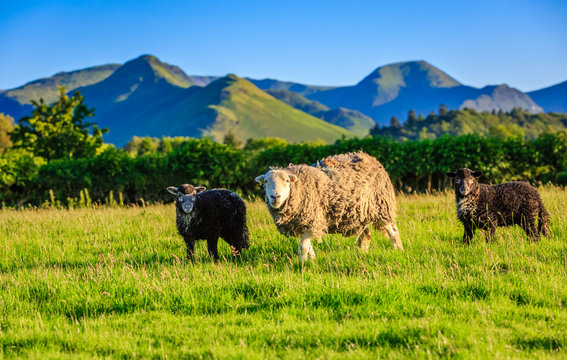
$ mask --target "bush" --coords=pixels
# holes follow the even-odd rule
[[[559,133],[554,135],[544,135],[534,140],[488,138],[472,135],[457,137],[447,136],[432,140],[399,142],[385,137],[342,139],[331,145],[313,143],[289,144],[275,139],[250,141],[244,149],[217,143],[208,138],[198,139],[178,138],[174,144],[163,138],[157,149],[135,156],[126,151],[108,147],[100,155],[83,159],[55,160],[48,163],[27,153],[12,151],[0,156],[0,201],[10,205],[53,203],[54,198],[69,206],[71,201],[74,207],[86,190],[94,202],[115,202],[114,195],[119,195],[123,203],[167,202],[173,200],[165,190],[167,186],[191,183],[209,188],[224,187],[246,194],[260,192],[253,179],[273,166],[286,166],[290,163],[312,164],[327,155],[362,150],[378,158],[386,168],[398,190],[422,192],[443,189],[450,184],[445,172],[463,167],[483,170],[485,182],[498,183],[511,180],[525,180],[535,184],[567,184],[567,134]],[[165,140],[170,142],[163,146]]]

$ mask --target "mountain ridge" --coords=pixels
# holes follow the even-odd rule
[[[378,124],[388,124],[392,116],[405,121],[409,109],[424,115],[437,110],[442,103],[449,109],[471,108],[479,111],[492,110],[508,111],[516,107],[536,113],[542,111],[567,111],[567,81],[553,86],[528,93],[524,93],[505,84],[487,86],[480,88],[464,85],[446,73],[423,60],[391,63],[376,68],[354,85],[337,87],[307,85],[289,81],[281,81],[274,79],[247,79],[236,77],[231,80],[236,83],[237,93],[252,94],[258,107],[267,102],[273,109],[282,107],[256,93],[259,88],[269,92],[288,92],[278,98],[297,109],[281,108],[284,113],[293,118],[301,118],[312,125],[313,119],[294,112],[300,111],[331,124],[339,125],[362,136],[371,119]],[[0,91],[0,111],[18,118],[31,112],[30,100],[42,97],[48,102],[55,101],[57,94],[57,86],[65,86],[70,93],[78,89],[85,97],[85,104],[96,109],[94,121],[102,119],[102,123],[113,131],[114,126],[121,131],[141,128],[141,124],[134,119],[144,119],[156,133],[135,135],[161,136],[168,133],[167,115],[175,112],[180,119],[182,109],[193,111],[199,107],[198,116],[190,120],[203,126],[194,136],[200,136],[214,130],[210,126],[212,117],[226,128],[235,114],[255,122],[255,117],[243,112],[243,105],[232,110],[232,102],[223,102],[219,97],[231,95],[219,87],[218,94],[203,95],[202,89],[221,79],[226,83],[231,77],[188,75],[179,67],[163,62],[153,55],[142,55],[123,64],[112,64],[90,67],[69,72],[59,72],[51,77],[35,80],[13,89]],[[245,111],[262,113],[266,116],[278,116],[267,111],[263,112],[248,106]],[[298,94],[302,99],[291,99],[289,93]],[[327,109],[309,110],[309,106],[319,106]],[[194,101],[205,101],[200,108]],[[182,133],[174,135],[189,135]]]
[[[278,136],[290,141],[303,141],[320,139],[326,142],[331,142],[342,136],[353,136],[350,132],[295,109],[263,92],[248,81],[231,74],[214,80],[204,87],[196,86],[189,82],[189,77],[183,73],[175,73],[179,69],[150,56],[142,56],[125,63],[110,76],[101,82],[79,89],[85,98],[85,103],[95,108],[95,116],[92,120],[111,130],[105,137],[106,141],[119,145],[123,145],[134,136],[190,136],[194,137],[209,136],[221,142],[224,134],[230,130],[241,140],[246,140],[250,137]]]
[[[550,111],[563,113],[567,113],[567,81],[565,81],[560,83],[544,88],[538,90],[532,91],[525,93],[528,95],[538,104],[543,107],[544,111]]]

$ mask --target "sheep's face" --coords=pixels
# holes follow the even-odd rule
[[[463,168],[453,172],[448,172],[447,176],[454,178],[454,187],[456,192],[463,196],[466,196],[472,192],[478,185],[476,178],[482,176],[482,172],[478,171],[474,171],[467,168]]]
[[[255,178],[255,181],[261,184],[264,189],[266,199],[271,207],[274,209],[279,209],[286,201],[289,197],[291,184],[297,182],[297,176],[290,173],[284,170],[270,170],[265,175],[261,175]]]
[[[194,205],[196,198],[196,194],[203,191],[207,189],[203,186],[195,187],[189,184],[183,184],[182,186],[176,187],[171,186],[167,188],[168,192],[169,192],[177,197],[176,206],[185,213],[189,214],[193,211]]]

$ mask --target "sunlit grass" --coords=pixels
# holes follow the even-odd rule
[[[252,247],[236,260],[231,259],[229,246],[220,241],[221,262],[216,264],[208,260],[205,241],[197,244],[195,263],[185,261],[185,245],[175,229],[174,205],[159,205],[142,208],[112,208],[61,210],[0,210],[0,357],[86,357],[128,357],[311,358],[429,358],[448,357],[471,358],[535,358],[560,357],[567,342],[567,211],[567,190],[550,186],[540,190],[551,215],[552,236],[535,243],[528,241],[519,228],[498,229],[495,242],[486,244],[480,231],[469,246],[461,245],[462,227],[456,218],[452,193],[399,197],[399,226],[406,251],[394,251],[387,237],[375,230],[369,253],[360,254],[352,237],[328,236],[315,246],[316,260],[303,265],[297,259],[297,241],[278,234],[263,203],[257,201],[247,204]]]

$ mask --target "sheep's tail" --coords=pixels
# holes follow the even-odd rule
[[[544,235],[544,236],[548,237],[550,236],[549,215],[548,211],[545,208],[542,202],[540,200],[538,218],[539,216],[538,227],[539,233]]]

